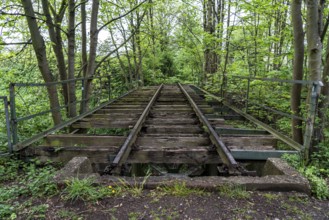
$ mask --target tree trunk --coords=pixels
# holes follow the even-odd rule
[[[63,44],[61,36],[61,31],[59,27],[56,27],[60,30],[57,33],[54,25],[58,26],[62,23],[62,18],[64,17],[60,15],[65,11],[65,1],[62,2],[60,10],[58,15],[56,15],[55,24],[54,23],[50,13],[49,7],[50,7],[48,0],[42,0],[42,6],[44,13],[46,17],[46,22],[51,42],[52,42],[52,47],[56,58],[57,66],[59,72],[60,80],[62,81],[67,79],[67,75],[66,66],[63,50],[62,44]],[[62,97],[63,95],[65,105],[68,105],[69,100],[68,93],[68,89],[67,84],[62,84]],[[67,109],[67,114],[68,112],[68,107]]]
[[[215,39],[216,37],[215,32],[216,22],[214,9],[213,2],[212,0],[207,0],[209,1],[204,0],[207,2],[205,3],[204,4],[204,17],[205,21],[204,22],[204,30],[208,35],[211,39],[207,39],[207,42],[205,42],[205,46],[204,57],[205,60],[204,71],[206,75],[206,80],[207,78],[207,74],[214,74],[217,70],[217,63],[216,44]]]
[[[69,16],[68,37],[68,79],[73,79],[76,77],[74,76],[75,70],[75,0],[69,0],[69,9],[68,7],[69,12]],[[70,82],[66,84],[68,88],[69,96],[68,94],[69,100],[69,112],[68,117],[72,118],[76,116],[77,115],[76,108],[76,103],[75,86],[75,82]]]
[[[318,137],[321,142],[325,140],[324,130],[328,125],[328,119],[329,97],[329,38],[327,38],[327,42],[324,65],[323,69],[322,78],[323,86],[321,90],[321,98],[319,102],[319,113],[320,125],[318,129]],[[324,21],[323,23],[323,14],[325,7],[325,2],[326,1],[322,0],[320,1],[319,20],[321,25],[320,27],[321,37],[321,41],[322,43],[324,39],[328,28],[329,20],[329,16],[327,19],[324,25]]]
[[[307,0],[307,34],[308,54],[308,58],[309,80],[316,81],[321,80],[321,61],[322,45],[320,36],[321,32],[319,23],[319,13],[318,0]],[[314,135],[312,141],[310,139],[314,133],[314,129],[315,115],[310,115],[307,121],[306,131],[308,135],[305,135],[304,144],[306,146],[305,153],[305,161],[308,162],[309,158],[309,152],[313,152],[313,145],[319,140],[315,140]],[[312,88],[310,85],[309,90],[309,97],[311,97],[312,92]],[[321,91],[314,91],[318,93]],[[309,108],[313,108],[310,105]],[[309,149],[306,148],[309,146]]]
[[[92,10],[90,26],[90,42],[89,57],[86,76],[88,78],[93,76],[94,74],[95,68],[96,54],[98,39],[97,21],[98,17],[99,7],[99,0],[93,0],[92,6]],[[85,84],[84,89],[85,87],[84,95],[84,99],[82,107],[82,112],[84,112],[88,110],[88,106],[89,100],[91,96],[92,90],[92,81],[91,79],[87,79],[86,81],[85,79]]]
[[[142,67],[142,58],[143,60],[141,45],[140,27],[141,19],[139,15],[139,11],[137,10],[136,12],[137,24],[135,28],[136,28],[135,32],[136,40],[137,58],[138,58],[137,68],[138,72],[137,70],[138,75],[139,85],[142,86],[144,85],[144,77]]]
[[[83,75],[85,78],[87,71],[87,61],[88,63],[87,56],[87,39],[86,22],[86,3],[84,0],[81,4],[81,31],[82,49],[81,53],[82,55],[81,60],[82,58],[82,69]]]
[[[303,73],[304,51],[304,34],[303,29],[302,14],[301,10],[302,0],[292,0],[291,7],[292,23],[293,27],[294,47],[293,73],[293,80],[303,80]],[[300,84],[293,84],[291,92],[291,107],[293,114],[300,116],[301,94],[301,88],[302,88]],[[298,119],[292,119],[292,136],[295,141],[301,144],[303,143],[302,125],[302,121]]]
[[[26,15],[26,18],[31,36],[32,42],[33,47],[37,58],[38,64],[39,69],[45,82],[48,83],[53,82],[53,76],[50,70],[49,65],[46,54],[46,48],[44,40],[41,35],[35,18],[35,14],[33,9],[31,0],[21,0]],[[60,106],[56,86],[52,85],[47,87],[48,94],[50,103],[50,107],[53,111],[52,112],[52,117],[55,125],[61,123],[61,114],[59,110]]]
[[[226,31],[225,48],[225,57],[222,76],[221,94],[224,98],[225,91],[227,84],[227,70],[229,55],[230,43],[230,39],[232,31],[232,30],[229,29],[230,25],[230,18],[231,4],[231,0],[229,0],[228,3],[228,14],[226,26],[227,33]]]
[[[328,128],[328,119],[327,117],[329,105],[329,37],[327,40],[326,54],[323,72],[322,79],[322,81],[324,85],[321,90],[322,99],[321,100],[319,103],[319,110],[320,126],[319,137],[320,141],[323,141],[325,137],[323,133],[324,130],[327,126]]]

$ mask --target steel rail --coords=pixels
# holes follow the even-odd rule
[[[43,111],[41,112],[26,116],[20,117],[19,116],[16,120],[17,123],[23,121],[27,120],[40,116],[48,114],[54,112],[58,112],[63,109],[69,107],[71,105],[77,104],[86,101],[88,101],[96,97],[96,94],[91,96],[87,99],[84,99],[78,100],[74,102],[72,102],[68,104],[59,106],[60,107],[53,108],[50,110]]]
[[[85,80],[90,80],[97,79],[106,78],[109,76],[98,76],[94,77],[85,77],[87,78],[82,77],[74,79],[71,79],[59,81],[46,83],[10,83],[14,86],[21,87],[41,87],[55,85],[64,84],[74,82]]]
[[[224,164],[229,168],[238,169],[239,167],[238,163],[236,161],[227,147],[220,139],[218,135],[211,125],[208,120],[204,115],[196,104],[187,92],[179,82],[178,84],[181,90],[188,100],[199,119],[206,128],[208,133],[209,133],[211,142],[215,145],[217,151]]]
[[[243,79],[252,80],[257,81],[255,80],[262,81],[266,81],[273,82],[284,83],[297,84],[304,85],[323,84],[322,81],[303,80],[289,80],[274,78],[265,78],[255,77],[241,76],[233,75],[230,77],[234,78]]]
[[[302,145],[301,145],[290,138],[284,135],[272,128],[266,124],[258,120],[250,115],[231,105],[227,102],[223,100],[223,99],[212,94],[203,89],[200,88],[196,86],[193,86],[196,88],[201,91],[205,94],[213,98],[219,102],[223,104],[231,109],[248,120],[263,128],[265,130],[272,134],[272,135],[288,145],[298,151],[299,151],[302,149]]]
[[[89,111],[75,117],[67,121],[55,126],[52,128],[38,134],[24,141],[18,143],[13,146],[13,150],[15,151],[19,151],[22,150],[35,142],[47,136],[48,135],[53,133],[65,127],[69,126],[75,122],[83,118],[92,114],[98,110],[102,108],[127,95],[136,90],[137,89],[133,89],[124,94],[117,98],[103,104]]]
[[[5,96],[0,96],[0,99],[2,99],[4,104],[4,108],[6,121],[6,127],[7,137],[8,152],[11,154],[13,152],[13,148],[11,138],[11,133],[10,122],[9,115],[8,102],[8,98]],[[3,155],[5,154],[0,154]]]
[[[124,164],[128,157],[132,149],[132,146],[135,142],[144,122],[145,122],[146,118],[149,114],[151,108],[159,95],[162,88],[163,88],[163,84],[161,84],[151,99],[136,123],[118,152],[111,164],[107,166],[104,170],[104,174],[109,174],[120,175],[122,165]]]

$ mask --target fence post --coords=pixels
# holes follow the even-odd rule
[[[245,113],[248,113],[248,103],[249,99],[250,85],[250,80],[251,80],[249,75],[247,86],[246,98],[245,109]]]
[[[18,143],[17,123],[16,107],[15,92],[15,83],[11,83],[9,87],[10,93],[10,109],[11,117],[10,122],[11,120],[12,138],[12,143],[14,146],[17,142]]]
[[[108,97],[110,101],[111,99],[111,75],[109,75],[107,76],[108,82]]]
[[[8,142],[7,140],[8,144],[8,152],[11,153],[13,152],[12,140],[10,124],[10,119],[8,107],[8,100],[6,96],[1,96],[0,98],[3,99],[5,111],[6,125],[7,136]]]
[[[85,97],[85,88],[84,90],[85,83],[85,79],[82,79],[81,82],[81,97],[80,110],[80,114],[82,114],[84,112],[85,108],[85,99],[84,101]]]
[[[304,143],[302,148],[302,152],[303,154],[305,163],[308,163],[309,159],[309,152],[311,147],[313,134],[314,130],[314,125],[316,113],[317,104],[319,95],[320,95],[320,90],[323,85],[324,84],[320,81],[315,81],[314,83],[313,81],[312,89],[310,93],[309,102],[308,104],[309,106],[308,114],[304,136]]]

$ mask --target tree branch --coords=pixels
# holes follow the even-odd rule
[[[124,42],[117,47],[116,48],[116,49],[110,52],[104,57],[101,60],[97,65],[95,68],[95,71],[99,68],[102,63],[107,60],[110,56],[116,52],[128,42],[135,34],[135,32],[133,32]]]
[[[131,13],[137,9],[143,4],[149,0],[145,0],[139,4],[124,14],[121,15],[117,17],[112,19],[99,28],[98,31],[99,32],[105,27],[111,23],[124,17]]]
[[[0,42],[0,46],[15,45],[25,45],[32,44],[32,42],[30,41],[26,42],[14,42],[10,43],[4,42]]]

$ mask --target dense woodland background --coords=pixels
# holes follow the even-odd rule
[[[88,1],[62,0],[3,0],[0,9],[0,95],[8,96],[8,86],[10,82],[54,82],[83,77],[102,76],[111,76],[111,98],[137,86],[179,82],[199,85],[214,93],[224,95],[242,106],[246,103],[247,80],[235,77],[250,77],[322,81],[324,85],[321,90],[316,120],[313,161],[318,161],[324,171],[319,171],[318,176],[328,175],[328,162],[322,164],[323,158],[329,158],[328,104],[329,100],[329,40],[328,36],[329,16],[328,2],[323,0],[248,0],[244,1],[226,0],[118,0],[107,1],[93,0]],[[103,85],[101,79],[84,81],[85,97],[81,97],[81,85],[80,81],[67,83],[59,86],[17,88],[17,112],[21,117],[51,108],[55,109],[64,104],[68,107],[45,117],[37,117],[19,125],[21,140],[45,129],[66,119],[88,110],[87,102],[104,91],[109,84]],[[299,85],[252,80],[249,98],[249,112],[260,119],[289,135],[296,141],[302,144],[305,124],[301,120],[288,118],[267,112],[261,105],[301,117],[308,117],[308,99],[311,87]],[[1,115],[1,145],[5,146],[6,142],[3,115]],[[87,99],[80,103],[81,98]]]

